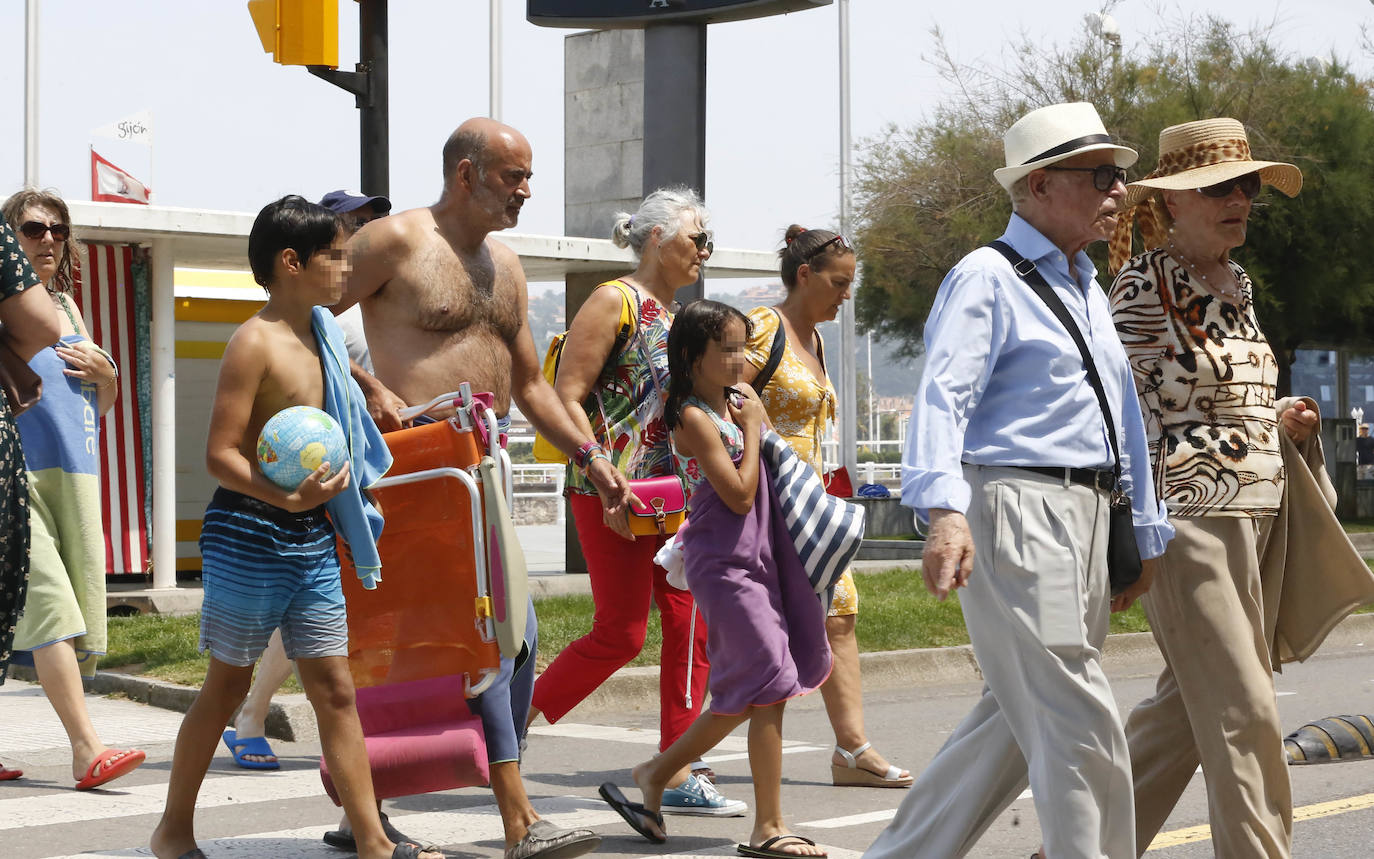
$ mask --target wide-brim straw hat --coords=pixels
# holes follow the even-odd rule
[[[1300,169],[1291,163],[1254,160],[1243,123],[1230,117],[1195,121],[1167,127],[1159,135],[1159,162],[1155,170],[1145,177],[1128,185],[1122,213],[1109,246],[1109,272],[1116,273],[1130,257],[1132,229],[1138,219],[1146,250],[1161,247],[1164,241],[1162,206],[1155,198],[1160,190],[1187,190],[1203,188],[1251,173],[1258,173],[1262,184],[1270,185],[1289,197],[1297,196],[1304,181]]]
[[[1114,143],[1093,105],[1085,102],[1050,105],[1028,113],[1009,128],[1004,135],[1005,167],[996,169],[993,174],[1003,188],[1009,191],[1015,182],[1033,171],[1086,152],[1108,150],[1113,152],[1116,165],[1123,168],[1131,167],[1138,159],[1138,153],[1131,149]]]
[[[1205,187],[1258,171],[1262,183],[1272,186],[1289,197],[1295,197],[1301,188],[1303,180],[1300,168],[1290,163],[1253,160],[1244,125],[1233,118],[1216,118],[1185,123],[1165,128],[1159,135],[1159,164],[1150,175],[1129,184],[1125,206],[1137,205],[1157,190],[1187,190]]]

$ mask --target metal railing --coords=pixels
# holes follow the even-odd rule
[[[556,499],[557,523],[565,522],[564,505],[560,502],[565,488],[565,466],[551,464],[534,463],[512,465],[515,498],[552,498]]]

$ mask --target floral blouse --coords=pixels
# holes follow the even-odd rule
[[[1230,266],[1242,291],[1238,300],[1224,300],[1195,284],[1192,273],[1161,248],[1132,258],[1117,276],[1109,295],[1114,322],[1131,365],[1138,390],[1159,493],[1171,515],[1269,516],[1277,513],[1284,474],[1275,406],[1277,362],[1256,320],[1250,279],[1237,263]]]
[[[628,342],[612,366],[602,373],[585,402],[594,437],[602,444],[613,465],[631,479],[673,475],[675,463],[663,414],[668,384],[667,339],[672,320],[670,311],[654,299],[631,289],[637,304],[636,324]],[[581,470],[569,464],[566,483],[569,490],[581,494],[595,494],[595,488]],[[596,288],[616,288],[617,281],[607,281]]]
[[[830,422],[835,415],[837,395],[828,378],[818,379],[802,361],[788,340],[781,361],[763,391],[757,392],[773,427],[817,474],[824,474],[821,443]],[[748,313],[753,327],[745,358],[759,370],[767,363],[773,340],[780,326],[780,317],[773,308],[759,307]],[[818,336],[817,352],[824,370],[823,347]]]

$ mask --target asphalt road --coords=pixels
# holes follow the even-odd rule
[[[73,790],[61,729],[36,687],[12,681],[0,688],[0,762],[25,768],[28,778],[0,784],[0,856],[10,859],[81,856],[117,857],[147,855],[145,844],[165,797],[171,745],[181,715],[127,701],[93,699],[93,716],[108,741],[137,743],[149,752],[149,763],[107,790],[78,794]],[[661,847],[640,839],[596,798],[596,787],[607,779],[629,786],[628,767],[654,751],[657,737],[657,714],[642,708],[535,728],[524,765],[528,789],[541,813],[564,825],[580,821],[605,835],[600,856],[733,856],[734,844],[748,835],[749,819],[669,818],[670,841]],[[208,857],[345,857],[320,843],[319,836],[337,820],[337,812],[319,786],[316,744],[274,742],[285,766],[278,773],[253,773],[235,768],[222,747],[203,790],[197,830]],[[836,859],[857,856],[883,827],[905,792],[829,786],[829,730],[818,695],[790,704],[784,728],[784,808],[796,831],[825,844]],[[1318,859],[1366,859],[1374,854],[1374,761],[1291,768],[1296,807],[1294,856]],[[918,772],[974,701],[978,685],[959,683],[870,691],[865,699],[870,738],[891,760]],[[1326,715],[1374,712],[1374,645],[1351,642],[1318,655],[1306,665],[1289,667],[1278,681],[1280,709],[1287,729]],[[440,843],[451,857],[501,857],[500,823],[489,791],[469,789],[386,802],[394,824],[415,838]],[[1149,855],[1163,859],[1211,856],[1204,787],[1199,773]],[[1033,801],[1024,795],[997,820],[972,855],[979,857],[1026,857],[1040,842]],[[736,733],[711,756],[723,793],[753,802],[742,733]],[[1111,669],[1123,711],[1151,692],[1152,679],[1143,667]]]

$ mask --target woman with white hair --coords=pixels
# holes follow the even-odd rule
[[[568,497],[591,582],[595,614],[590,632],[565,648],[536,681],[529,721],[542,712],[551,723],[557,721],[638,654],[644,645],[651,600],[658,606],[663,633],[660,660],[660,751],[674,743],[701,712],[709,667],[705,652],[706,628],[689,593],[672,586],[653,558],[667,538],[632,535],[626,513],[607,515],[584,470],[593,459],[603,456],[631,480],[677,474],[663,413],[668,382],[667,339],[678,289],[696,282],[713,249],[706,208],[696,193],[686,188],[663,188],[648,195],[635,213],[617,214],[611,240],[632,250],[639,262],[632,274],[598,285],[578,311],[565,339],[555,389],[576,424],[598,441],[580,449],[567,474]],[[665,792],[662,809],[666,813],[719,816],[744,815],[746,804],[720,796],[709,778],[685,770],[669,782],[678,786]],[[631,324],[621,325],[626,310]]]

